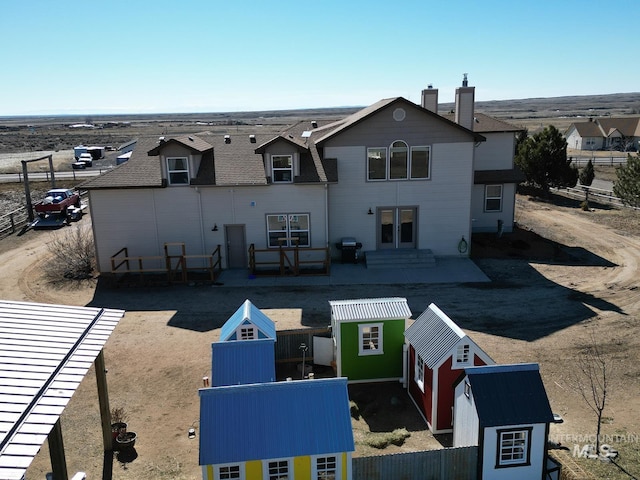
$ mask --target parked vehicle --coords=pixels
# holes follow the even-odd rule
[[[80,207],[80,196],[76,193],[69,189],[50,189],[47,193],[44,199],[40,203],[35,204],[34,208],[40,217],[51,213],[65,213],[69,207]]]

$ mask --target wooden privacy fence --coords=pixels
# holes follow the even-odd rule
[[[330,248],[313,248],[287,247],[281,246],[276,249],[256,249],[254,243],[249,246],[249,265],[251,274],[255,275],[270,276],[278,276],[290,274],[297,276],[300,275],[329,275],[330,271]]]
[[[186,283],[192,278],[194,273],[204,273],[208,281],[214,282],[218,277],[221,271],[221,248],[219,244],[211,255],[187,255],[184,243],[164,243],[164,256],[129,256],[128,248],[124,247],[111,257],[111,274],[121,279],[136,273],[139,281],[143,282],[148,274],[164,274],[168,283]]]
[[[478,446],[451,448],[434,450],[352,458],[352,480],[387,480],[391,479],[404,480],[475,480],[477,476],[477,466]]]
[[[330,328],[308,328],[304,329],[280,330],[276,332],[277,339],[275,346],[276,350],[275,357],[277,363],[302,362],[302,351],[299,346],[304,343],[308,348],[305,352],[305,360],[312,363],[314,355],[313,348],[313,337],[331,337]]]

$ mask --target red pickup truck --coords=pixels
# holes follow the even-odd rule
[[[65,213],[69,207],[80,207],[80,198],[78,194],[69,189],[50,189],[47,193],[43,201],[35,204],[34,208],[37,213],[41,216],[54,213]]]

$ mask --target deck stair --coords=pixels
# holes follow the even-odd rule
[[[436,266],[436,260],[431,250],[427,249],[385,249],[387,250],[366,251],[364,255],[367,268],[403,268],[431,268]]]

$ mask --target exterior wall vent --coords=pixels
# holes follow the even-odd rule
[[[226,135],[225,134],[224,139],[225,144],[230,144],[231,142],[231,140],[230,135]]]
[[[250,143],[256,143],[256,138],[254,134],[250,134],[252,135],[249,135],[249,139]]]
[[[312,128],[316,128],[318,127],[317,120],[316,122],[315,120],[311,122]]]

